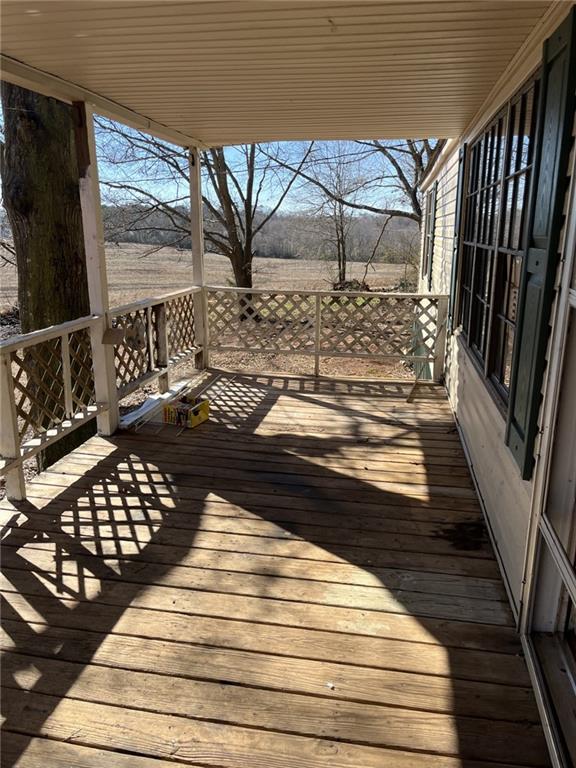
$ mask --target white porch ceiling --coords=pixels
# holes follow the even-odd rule
[[[206,145],[312,138],[323,139],[425,137],[455,137],[461,134],[483,103],[505,69],[554,3],[522,0],[420,2],[271,0],[256,2],[220,0],[173,2],[146,0],[2,0],[2,54],[64,81],[57,92],[75,98],[73,84]],[[10,61],[6,60],[4,77],[18,81],[11,73]]]

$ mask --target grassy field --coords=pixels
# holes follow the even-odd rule
[[[147,256],[148,246],[126,244],[121,246],[107,245],[108,276],[111,306],[116,306],[134,300],[181,289],[192,283],[190,253],[167,248]],[[265,258],[256,258],[254,262],[254,287],[289,289],[330,289],[334,276],[334,265],[328,262],[315,260],[288,260]],[[367,281],[372,289],[391,289],[403,277],[404,267],[400,265],[377,264],[368,271]],[[215,254],[207,254],[205,258],[206,282],[213,285],[232,285],[232,271],[227,257]],[[17,281],[16,270],[8,265],[0,269],[0,311],[5,311],[17,302]],[[350,263],[349,278],[363,278],[365,266],[360,263]]]

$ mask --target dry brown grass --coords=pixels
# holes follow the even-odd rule
[[[192,283],[190,252],[167,248],[146,256],[149,246],[124,244],[119,246],[107,245],[108,277],[111,306],[117,306],[137,299],[159,295],[170,291],[182,289]],[[334,265],[328,262],[316,260],[286,260],[266,258],[256,258],[254,262],[254,285],[259,288],[300,289],[330,289],[334,274]],[[367,283],[374,289],[389,289],[398,283],[405,273],[402,265],[377,264],[368,271]],[[226,257],[215,254],[207,254],[205,260],[206,280],[209,284],[218,285],[233,284],[230,263]],[[6,265],[0,271],[0,311],[4,311],[16,303],[17,295],[16,269]],[[363,278],[364,264],[350,263],[349,278]]]
[[[124,244],[119,246],[107,245],[107,260],[111,307],[184,288],[192,282],[190,252],[167,248],[146,256],[149,246]],[[254,287],[302,290],[331,288],[334,265],[320,260],[285,260],[256,257],[254,265]],[[270,372],[309,374],[313,372],[313,359],[309,357],[277,354],[238,352],[213,352],[210,363],[216,367],[237,371]],[[412,375],[409,369],[402,364],[388,361],[381,362],[351,358],[322,359],[321,374],[328,376],[361,376],[391,378],[406,378]],[[390,289],[402,279],[405,269],[400,265],[377,264],[369,271],[367,281],[372,289]],[[226,257],[210,253],[205,258],[206,282],[213,285],[233,285],[230,263]],[[17,298],[17,285],[16,270],[7,266],[0,270],[0,313],[15,305]],[[130,408],[142,401],[155,387],[151,386],[128,397],[123,405]],[[363,263],[350,263],[349,278],[362,278],[365,270]],[[0,338],[19,332],[16,327],[0,328]],[[178,372],[179,376],[191,375],[194,367],[190,364],[183,366]]]

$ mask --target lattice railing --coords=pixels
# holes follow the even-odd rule
[[[208,317],[211,345],[213,349],[267,352],[284,352],[313,353],[315,341],[315,298],[305,293],[255,292],[241,292],[230,289],[208,290]]]
[[[443,367],[447,297],[432,295],[305,291],[273,291],[196,287],[121,307],[105,313],[63,324],[0,342],[0,468],[6,476],[8,491],[12,498],[25,498],[22,460],[37,453],[87,420],[102,414],[100,425],[110,435],[118,423],[118,399],[156,378],[161,394],[170,388],[169,375],[173,367],[202,352],[206,365],[208,349],[314,356],[316,374],[322,357],[362,357],[399,360],[411,364],[415,377],[439,380]]]
[[[424,377],[426,366],[431,377],[436,378],[442,367],[447,296],[358,292],[281,291],[277,292],[219,287],[207,289],[210,349],[225,351],[269,352],[287,354],[314,355],[317,371],[321,357],[360,357],[403,361],[412,364],[418,378]]]
[[[132,384],[147,376],[155,369],[154,345],[150,343],[150,337],[152,326],[147,308],[130,310],[113,317],[112,327],[122,331],[122,339],[114,348],[114,358],[116,374],[116,383],[118,390],[122,391]]]
[[[170,387],[169,373],[173,367],[200,352],[196,330],[199,322],[203,324],[203,289],[193,288],[138,302],[109,311],[106,315],[96,315],[9,339],[0,343],[0,471],[6,476],[9,495],[13,498],[24,498],[22,461],[36,454],[84,422],[101,414],[111,416],[107,429],[113,431],[118,422],[118,399],[154,379],[158,379],[161,393]],[[101,393],[98,402],[96,391]]]
[[[122,397],[158,377],[166,377],[169,368],[198,353],[201,348],[196,339],[196,324],[195,315],[198,309],[195,305],[195,298],[201,303],[201,288],[191,288],[186,290],[129,304],[109,311],[109,324],[118,335],[114,348],[114,358],[118,395]]]
[[[96,328],[103,328],[103,317],[88,317],[10,339],[0,344],[1,380],[0,384],[1,430],[1,451],[5,471],[24,457],[33,455],[81,424],[97,416],[104,407],[96,402],[94,373],[92,359],[91,332]]]
[[[438,300],[422,297],[382,295],[368,296],[330,296],[321,298],[320,339],[320,351],[326,353],[406,359],[425,357],[427,362],[433,353],[437,324]]]
[[[194,295],[190,293],[165,301],[168,344],[168,357],[169,361],[179,360],[183,357],[197,352],[199,345],[197,345],[194,312]]]

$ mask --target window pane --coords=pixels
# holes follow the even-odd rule
[[[566,620],[564,632],[565,639],[571,655],[574,661],[576,661],[576,606],[571,602]]]
[[[525,128],[521,150],[521,167],[526,167],[532,160],[532,153],[531,149],[533,144],[532,140],[534,100],[534,87],[532,87],[525,96]]]
[[[511,107],[511,123],[512,129],[510,137],[510,151],[509,160],[507,166],[507,173],[512,173],[517,169],[519,161],[519,147],[521,139],[521,105],[519,101]]]
[[[506,325],[505,331],[504,358],[502,362],[501,377],[501,382],[508,392],[509,391],[510,385],[510,378],[512,365],[512,361],[514,337],[514,329],[510,326]]]
[[[570,597],[567,589],[563,587],[558,603],[560,610],[561,623],[553,634],[534,633],[532,637],[546,682],[550,699],[555,711],[555,715],[561,731],[566,751],[576,766],[576,729],[574,725],[574,715],[576,703],[576,607]],[[547,582],[540,585],[538,598],[542,600]]]
[[[498,240],[498,231],[500,208],[500,188],[496,187],[493,192],[493,217],[491,239],[491,244],[495,244]]]
[[[502,390],[503,397],[509,391],[513,352],[515,326],[517,315],[519,288],[522,264],[522,257],[499,253],[496,274],[496,282],[494,294],[494,324],[491,355],[491,375]]]
[[[510,243],[510,234],[512,219],[512,211],[514,195],[514,178],[510,181],[506,182],[504,205],[504,218],[501,244],[506,248],[508,248]]]
[[[501,117],[498,121],[498,151],[496,157],[496,175],[495,180],[499,179],[501,174],[504,161],[505,147],[504,122],[504,117]]]
[[[490,297],[492,256],[491,251],[478,247],[474,266],[473,289],[471,300],[471,313],[470,342],[475,346],[479,356],[483,358],[485,350],[489,301]]]
[[[525,198],[525,176],[521,175],[515,179],[515,198],[514,209],[512,212],[512,225],[510,235],[510,248],[517,250],[521,248],[521,228],[523,217]]]

